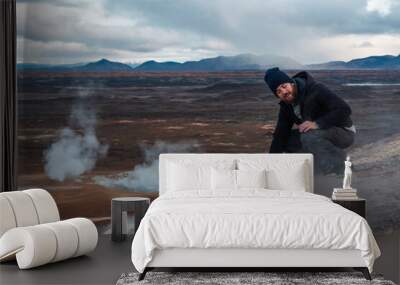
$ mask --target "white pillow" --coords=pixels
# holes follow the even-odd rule
[[[258,170],[267,169],[267,188],[274,190],[301,191],[306,191],[308,183],[307,174],[307,169],[304,161],[300,161],[284,160],[271,162],[266,160],[238,160],[238,166],[239,170]]]
[[[244,188],[256,188],[258,189],[263,188],[267,188],[267,173],[265,169],[259,170],[256,169],[252,170],[241,170],[221,169],[211,168],[211,180],[212,190],[215,192],[226,192],[238,190]]]
[[[243,188],[267,188],[267,173],[266,169],[258,170],[259,169],[249,170],[242,170],[238,169],[240,170],[236,170],[237,182],[237,187],[238,189]]]
[[[207,166],[185,165],[169,162],[167,166],[168,167],[167,174],[168,172],[167,183],[167,187],[168,191],[183,191],[194,190],[211,189],[211,167]]]
[[[307,186],[305,171],[305,167],[304,162],[299,163],[293,163],[286,165],[278,165],[268,171],[268,188],[273,189],[279,190],[298,191],[306,192]]]
[[[223,190],[224,191],[229,191],[236,190],[236,170],[230,169],[217,169],[213,167],[211,170],[211,187],[213,191]]]

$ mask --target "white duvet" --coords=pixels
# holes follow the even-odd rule
[[[188,191],[167,193],[154,200],[140,224],[132,243],[132,261],[136,269],[141,273],[152,258],[155,249],[176,248],[270,248],[333,249],[359,249],[371,273],[374,261],[380,255],[380,251],[373,236],[370,228],[365,219],[354,213],[341,207],[324,196],[303,192],[252,189],[248,191],[238,191],[234,193],[222,193],[218,196],[204,194],[200,196],[197,192]]]

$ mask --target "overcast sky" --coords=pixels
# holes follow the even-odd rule
[[[202,58],[243,53],[262,54],[266,53],[287,56],[304,64],[336,60],[348,60],[373,55],[393,54],[397,56],[400,52],[400,0],[334,0],[330,1],[312,0],[211,0],[23,0],[17,0],[18,62],[53,63],[51,64],[86,62],[106,58],[112,60],[126,62],[141,62],[152,59],[160,61],[176,61],[197,60]]]

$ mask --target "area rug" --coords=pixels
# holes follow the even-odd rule
[[[357,272],[157,272],[151,271],[146,274],[145,280],[138,281],[139,273],[126,273],[121,275],[116,284],[117,285],[155,284],[159,285],[168,284],[175,285],[196,284],[231,285],[235,284],[240,285],[252,284],[283,285],[311,284],[344,285],[357,284],[396,285],[392,281],[384,280],[382,276],[378,275],[372,275],[373,281],[366,280],[361,273]]]

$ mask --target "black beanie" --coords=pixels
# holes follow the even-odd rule
[[[285,83],[293,83],[293,79],[289,77],[286,73],[282,72],[278,67],[274,67],[267,70],[265,74],[264,80],[276,97],[276,91],[279,85]]]

